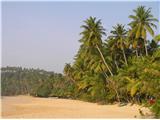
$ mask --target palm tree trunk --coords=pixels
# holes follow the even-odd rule
[[[120,102],[120,98],[117,90],[116,89],[115,85],[114,85],[113,81],[112,81],[108,79],[108,75],[106,74],[102,68],[101,67],[102,72],[103,72],[106,79],[106,82],[107,80],[109,84],[109,81],[113,87],[114,90],[116,94],[118,102]],[[107,85],[107,81],[106,83],[105,81],[105,87]],[[105,90],[106,90],[106,89],[105,88]]]
[[[148,56],[148,53],[146,41],[144,38],[144,44],[145,48],[146,56]]]
[[[122,48],[124,58],[126,66],[128,66],[128,65],[125,53],[124,48]]]
[[[98,46],[97,44],[96,46],[97,50],[98,50],[103,61],[105,65],[109,71],[111,75],[112,77],[113,75],[113,74],[105,60],[103,55],[99,47]]]
[[[115,59],[115,64],[118,71],[119,69],[119,67],[116,60]]]
[[[111,75],[112,77],[113,75],[113,74],[110,69],[104,58],[104,57],[99,47],[98,46],[97,44],[96,47],[98,50],[103,61],[105,65],[109,71]],[[116,89],[114,84],[113,81],[109,80],[107,81],[111,81],[110,82],[113,86],[114,91],[115,90],[117,97],[118,102],[120,102],[120,98],[117,90]],[[106,74],[105,73],[106,77],[107,78],[108,78]]]
[[[108,77],[107,73],[104,72],[105,76]]]
[[[119,94],[115,87],[114,87],[117,97],[118,102],[120,102],[120,99]]]

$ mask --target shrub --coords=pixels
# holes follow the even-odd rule
[[[155,104],[151,106],[151,110],[155,115],[156,118],[160,118],[160,99],[158,100],[157,100]]]
[[[36,93],[38,97],[48,97],[51,92],[51,91],[50,87],[46,84],[45,85],[41,85],[37,90]]]

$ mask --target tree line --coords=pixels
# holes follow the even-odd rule
[[[152,110],[155,111],[156,115],[160,117],[160,52],[160,47],[158,43],[160,40],[160,35],[155,35],[154,31],[157,27],[155,23],[159,21],[151,14],[151,8],[147,8],[144,6],[138,6],[129,17],[130,21],[126,29],[125,25],[120,24],[116,24],[112,29],[109,36],[105,38],[106,34],[105,29],[102,24],[101,20],[94,17],[90,17],[84,21],[84,25],[80,27],[84,30],[80,33],[81,37],[79,41],[81,44],[78,53],[76,54],[74,62],[72,64],[68,63],[65,65],[64,70],[65,76],[69,79],[75,84],[78,98],[88,101],[101,103],[101,104],[117,102],[121,103],[122,102],[128,103],[128,102],[140,104],[145,104],[149,106],[148,101],[150,99],[155,99],[156,101]],[[149,41],[147,37],[149,33],[153,37]]]
[[[65,80],[62,74],[58,73],[50,72],[44,70],[38,69],[32,69],[34,68],[29,69],[20,67],[12,67],[6,66],[8,67],[2,67],[1,70],[1,95],[4,96],[22,95],[26,94],[39,97],[48,97],[50,96],[63,97],[67,98],[71,94],[72,88],[70,81]]]

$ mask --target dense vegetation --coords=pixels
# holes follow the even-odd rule
[[[71,86],[70,81],[65,80],[62,74],[60,74],[52,72],[48,72],[43,70],[37,69],[30,69],[18,67],[3,67],[1,70],[1,93],[3,96],[6,95],[16,95],[29,94],[34,96],[45,97],[52,96],[67,97],[69,93],[69,87]],[[67,89],[67,90],[64,89],[68,88]],[[68,94],[67,92],[68,90]]]
[[[151,109],[155,114],[156,117],[160,117],[160,51],[160,47],[158,43],[160,40],[160,35],[154,35],[154,29],[158,28],[154,23],[159,21],[152,15],[151,10],[143,6],[140,6],[133,10],[134,14],[129,16],[130,20],[127,30],[124,25],[120,24],[115,25],[111,31],[108,37],[104,37],[106,36],[105,30],[102,25],[101,20],[98,20],[94,17],[90,17],[84,21],[84,25],[80,27],[84,29],[81,33],[81,38],[79,41],[81,44],[78,52],[75,57],[74,64],[67,63],[64,68],[64,76],[55,73],[38,70],[17,68],[2,68],[2,95],[24,94],[28,93],[35,96],[45,97],[54,96],[77,99],[93,102],[97,102],[101,104],[105,104],[117,102],[122,103],[132,103],[143,104],[151,108]],[[155,100],[155,104],[149,104],[148,100],[152,98]],[[149,33],[153,37],[149,41],[147,37]],[[9,71],[13,69],[12,73]],[[8,72],[5,70],[9,70]]]
[[[143,5],[136,8],[138,9],[133,10],[134,14],[129,16],[131,21],[128,25],[128,29],[126,29],[124,25],[120,24],[115,25],[111,31],[108,37],[104,40],[106,34],[101,22],[101,20],[98,20],[94,17],[90,17],[84,21],[84,25],[80,27],[84,29],[81,33],[81,39],[79,40],[81,44],[80,48],[76,56],[73,64],[66,64],[64,71],[65,75],[75,84],[78,98],[84,100],[94,102],[104,103],[123,102],[130,102],[140,104],[145,104],[150,107],[157,117],[160,117],[160,91],[160,49],[158,43],[160,40],[160,35],[155,36],[154,31],[157,27],[154,23],[159,21],[151,14],[151,9],[146,9]],[[156,103],[152,105],[148,103],[148,99],[154,99]],[[149,34],[154,38],[148,41],[147,36]]]

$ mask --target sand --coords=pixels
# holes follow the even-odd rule
[[[150,113],[150,111],[146,108],[136,105],[130,106],[132,105],[128,105],[120,107],[119,108],[118,104],[112,105],[99,105],[95,103],[83,102],[84,101],[74,100],[65,99],[49,98],[42,98],[27,96],[16,96],[8,97],[6,96],[1,98],[2,104],[2,118],[136,118],[141,118],[141,116],[139,113],[138,109],[141,108],[141,110],[145,113],[151,114]]]

